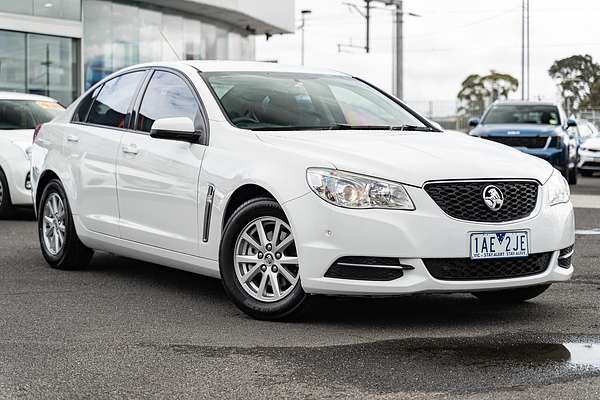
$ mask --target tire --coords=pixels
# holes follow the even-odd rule
[[[568,169],[567,178],[569,185],[576,185],[577,183],[577,167],[572,167],[574,168]]]
[[[9,218],[13,215],[14,211],[13,206],[11,202],[10,192],[7,179],[3,171],[0,167],[0,219],[5,219]]]
[[[594,171],[585,170],[581,170],[580,172],[582,176],[586,177],[590,177],[593,176]]]
[[[286,216],[278,203],[271,198],[256,198],[243,203],[233,214],[225,227],[220,246],[219,263],[223,287],[229,297],[240,310],[254,318],[262,320],[277,320],[288,319],[298,314],[306,303],[308,296],[301,287],[298,260],[294,241]],[[258,224],[262,227],[264,240],[259,234]],[[272,239],[279,225],[277,240]],[[239,261],[246,258],[249,262]]]
[[[38,208],[38,235],[43,256],[52,268],[64,270],[72,270],[85,268],[89,263],[93,255],[93,251],[85,246],[80,240],[76,232],[71,211],[66,194],[59,180],[52,180],[44,188]],[[56,238],[62,234],[62,241]]]
[[[547,290],[552,284],[543,284],[545,285],[540,285],[520,288],[492,291],[473,292],[472,294],[480,300],[490,303],[520,303],[535,298]]]

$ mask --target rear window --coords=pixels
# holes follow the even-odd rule
[[[22,100],[0,100],[0,130],[34,129],[38,125],[49,121],[64,111],[64,108],[56,102],[46,101]]]

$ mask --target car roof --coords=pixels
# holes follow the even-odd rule
[[[293,65],[287,65],[270,62],[233,61],[222,61],[214,60],[210,61],[206,60],[193,60],[184,62],[203,72],[227,72],[231,71],[256,72],[281,72],[304,73],[335,75],[347,76],[347,74],[338,71],[326,69],[322,69]]]
[[[0,91],[0,100],[24,100],[41,101],[58,102],[54,99],[46,96],[24,93],[16,92]]]
[[[277,63],[269,62],[234,61],[212,60],[189,60],[185,61],[165,62],[153,62],[133,65],[116,72],[117,73],[137,68],[166,67],[177,68],[185,65],[193,67],[202,72],[230,72],[234,71],[245,72],[253,71],[260,72],[277,72],[300,73],[328,75],[346,76],[350,75],[337,71],[333,70],[291,65],[285,65]]]
[[[532,105],[553,106],[557,106],[557,104],[553,102],[536,101],[524,100],[498,100],[493,103],[493,105]]]

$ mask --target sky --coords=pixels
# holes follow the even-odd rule
[[[454,104],[461,82],[471,73],[485,74],[492,70],[510,74],[521,80],[521,0],[404,0],[404,10],[420,17],[405,16],[404,100],[416,106],[430,101],[440,108]],[[340,70],[363,78],[388,91],[392,90],[392,39],[393,13],[381,4],[374,4],[378,9],[372,11],[372,53],[366,54],[357,48],[338,53],[338,43],[365,46],[365,19],[340,0],[296,0],[297,25],[300,25],[300,10],[309,8],[312,12],[307,18],[305,37],[305,62],[307,66]],[[589,54],[600,63],[600,0],[530,0],[530,64],[531,72],[530,93],[532,99],[557,100],[557,88],[547,72],[554,61],[575,54]],[[274,60],[286,64],[301,64],[300,30],[294,34],[276,35],[267,40],[262,36],[256,38],[256,56],[258,60]],[[363,0],[346,0],[363,8]],[[520,97],[520,91],[510,97]]]

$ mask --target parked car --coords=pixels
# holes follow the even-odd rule
[[[420,292],[469,292],[486,301],[519,302],[538,296],[554,282],[569,280],[573,272],[571,261],[575,237],[573,211],[567,181],[546,162],[502,145],[464,135],[441,132],[403,103],[362,80],[341,73],[262,63],[185,61],[134,66],[105,78],[72,104],[61,117],[42,126],[32,147],[32,176],[42,254],[52,267],[64,269],[84,268],[96,249],[220,278],[228,295],[241,310],[258,319],[280,319],[298,312],[311,294],[386,296]]]
[[[588,121],[578,121],[578,126],[583,139],[583,141],[579,148],[579,161],[578,168],[583,176],[592,176],[596,172],[600,172],[600,133],[594,124]]]
[[[30,171],[30,163],[27,149],[31,146],[34,129],[39,124],[47,122],[65,109],[55,100],[49,97],[27,94],[8,92],[0,92],[0,218],[5,218],[11,215],[15,206],[32,206]]]
[[[472,129],[470,135],[479,137],[513,147],[524,152],[541,158],[547,161],[563,173],[568,182],[573,185],[577,183],[578,144],[579,140],[576,128],[577,124],[574,119],[569,119],[559,105],[552,103],[521,101],[511,101],[495,101],[485,112],[481,120],[475,117],[468,122]]]
[[[577,129],[580,138],[582,142],[586,141],[588,138],[595,137],[600,135],[599,131],[595,124],[590,121],[583,119],[577,119]]]

